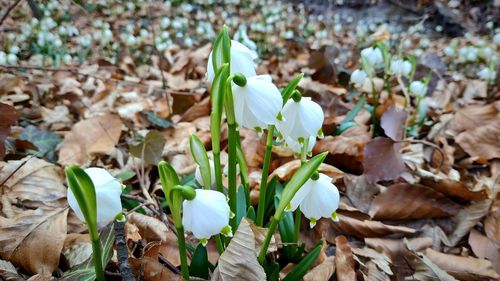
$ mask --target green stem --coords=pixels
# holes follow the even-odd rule
[[[215,235],[215,239],[216,243],[219,256],[224,252],[224,245],[221,238],[220,234],[216,234],[218,235]]]
[[[298,242],[299,235],[300,231],[301,221],[302,217],[301,212],[299,207],[295,210],[294,225],[294,242]],[[306,138],[304,142],[301,151],[301,165],[302,167],[305,163],[307,159],[307,152],[309,144],[309,138]]]
[[[224,193],[224,190],[222,182],[222,171],[220,159],[220,149],[217,149],[217,151],[215,150],[212,151],[213,153],[214,164],[215,178],[216,185],[217,191]]]
[[[185,227],[181,226],[180,227],[176,227],[177,233],[179,252],[179,254],[181,262],[181,267],[182,275],[184,279],[189,281],[190,280],[188,264],[187,265],[186,246],[184,234],[184,228]]]
[[[93,259],[96,276],[97,281],[105,281],[105,277],[102,263],[101,246],[99,237],[97,234],[97,237],[93,237],[92,239]]]
[[[273,125],[269,125],[268,128],[266,143],[266,147],[263,166],[261,181],[260,188],[259,199],[257,213],[256,224],[259,226],[263,226],[264,224],[265,205],[266,201],[267,185],[269,170],[270,162],[272,151],[272,145],[275,126]]]
[[[230,209],[232,213],[236,214],[237,210],[237,182],[236,184],[237,176],[236,170],[237,160],[237,153],[236,149],[237,145],[237,138],[239,138],[239,135],[236,129],[236,123],[228,124],[229,131],[228,134],[228,191],[229,203]],[[236,221],[236,215],[230,221],[230,225],[235,232],[237,228]]]
[[[277,224],[278,226],[279,219],[276,219],[276,217],[273,217],[273,218],[267,232],[258,256],[258,260],[260,264],[264,263],[267,252],[268,246],[269,248],[270,241],[275,231]]]

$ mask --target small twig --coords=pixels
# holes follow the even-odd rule
[[[135,281],[134,275],[132,273],[130,264],[128,260],[128,252],[125,234],[125,227],[126,221],[114,221],[115,239],[117,251],[117,255],[120,273],[123,281]]]
[[[0,27],[2,24],[8,16],[13,9],[22,1],[20,0],[16,0],[13,4],[9,6],[4,14],[0,20]]]
[[[154,205],[150,202],[145,202],[143,203],[142,203],[130,210],[131,211],[124,212],[126,216],[128,216],[133,213],[139,209],[147,206],[148,205]]]

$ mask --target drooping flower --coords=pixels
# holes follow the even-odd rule
[[[365,83],[367,76],[366,72],[362,70],[358,69],[354,70],[356,71],[353,71],[350,77],[351,82],[355,84],[355,85],[359,87],[363,85]]]
[[[228,203],[224,194],[218,191],[201,189],[195,189],[196,195],[193,200],[185,200],[183,203],[183,210],[182,223],[186,231],[191,231],[195,237],[205,244],[208,239],[212,236],[221,233],[227,236],[232,237],[232,232],[229,225],[230,213],[230,209]]]
[[[259,130],[267,128],[268,125],[276,125],[277,121],[276,117],[280,112],[282,105],[282,97],[278,88],[273,84],[269,75],[259,75],[257,76],[247,77],[247,82],[245,86],[241,87],[233,83],[232,87],[236,122],[242,127]]]
[[[205,186],[199,165],[196,165],[195,178],[198,183],[202,186]],[[210,158],[209,162],[211,178],[211,185],[212,187],[215,183],[215,171],[213,159],[212,161]]]
[[[323,174],[319,173],[319,176],[315,179],[311,178],[297,191],[290,203],[290,205],[287,211],[293,211],[300,207],[300,211],[309,219],[311,228],[315,225],[317,220],[321,218],[331,218],[337,221],[336,211],[339,205],[340,196],[337,187],[331,183],[331,178]]]
[[[496,76],[496,71],[489,69],[491,68],[486,67],[484,68],[478,72],[477,73],[477,74],[480,79],[489,81],[490,80],[495,80]]]
[[[289,137],[288,136],[285,140],[285,142],[286,146],[290,148],[294,153],[299,154],[301,153],[302,149],[304,144],[300,142]],[[316,136],[310,136],[309,138],[307,150],[307,153],[311,152],[313,148],[316,143]]]
[[[425,96],[426,93],[428,88],[423,82],[419,81],[413,81],[410,85],[409,90],[410,88],[410,93],[417,97],[421,97]]]
[[[122,207],[120,197],[122,190],[120,182],[115,178],[105,169],[96,167],[92,167],[84,170],[86,174],[90,177],[95,188],[97,208],[97,221],[98,225],[102,226],[114,220],[115,216],[122,211]],[[67,195],[67,199],[70,206],[80,220],[84,221],[85,219],[76,199],[71,189],[68,187]]]
[[[361,51],[361,56],[366,59],[370,66],[374,67],[378,67],[382,65],[384,61],[383,60],[383,56],[382,52],[379,48],[371,47],[370,48],[366,48]]]
[[[410,62],[406,60],[400,60],[399,59],[391,61],[390,68],[392,72],[396,75],[400,76],[404,76],[408,77],[411,71],[412,66]]]
[[[253,52],[243,44],[235,40],[231,40],[230,57],[230,74],[238,73],[242,73],[245,77],[256,76],[254,61],[257,57],[255,52]],[[210,53],[208,61],[207,70],[207,79],[211,84],[215,76],[215,72],[213,67],[212,58],[212,53]]]
[[[278,122],[277,127],[284,139],[290,138],[295,141],[299,141],[318,136],[322,138],[321,128],[324,118],[323,110],[318,104],[312,101],[310,97],[303,97],[299,99],[289,99],[281,111],[282,120]]]

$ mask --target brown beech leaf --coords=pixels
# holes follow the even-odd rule
[[[0,217],[0,254],[2,258],[10,261],[17,266],[21,267],[26,271],[33,274],[51,275],[54,270],[58,267],[61,253],[67,233],[67,219],[68,209],[64,208],[45,210],[41,208],[35,210],[29,210],[22,213],[17,217],[10,219]]]
[[[449,217],[454,215],[460,210],[460,206],[452,201],[442,194],[430,188],[420,185],[415,185],[404,183],[398,183],[390,186],[374,198],[371,205],[369,213],[374,219],[397,220],[417,219],[428,218]]]
[[[330,256],[325,259],[322,263],[315,267],[306,274],[303,278],[304,281],[326,281],[330,280],[331,277],[335,271],[336,267],[335,260],[335,256]]]
[[[469,235],[468,242],[472,250],[477,257],[491,261],[494,270],[498,273],[500,269],[500,254],[496,246],[489,238],[482,234],[478,230],[472,229]]]
[[[170,232],[165,224],[161,221],[156,218],[138,213],[132,213],[128,218],[127,224],[132,224],[136,226],[139,230],[140,236],[148,242],[157,241],[167,241],[168,237],[168,233]]]
[[[400,144],[393,141],[392,139],[383,137],[376,137],[367,144],[366,144],[364,152],[363,161],[364,175],[369,182],[376,182],[382,180],[392,180],[398,178],[405,168],[401,153],[400,152]]]
[[[259,136],[256,132],[252,130],[242,129],[240,131],[243,139],[241,141],[241,147],[245,156],[247,163],[248,167],[252,168],[261,167],[263,162],[265,151],[265,138]]]
[[[424,185],[432,188],[448,196],[459,199],[465,201],[476,201],[483,200],[488,198],[488,194],[485,189],[477,191],[473,191],[468,188],[465,182],[457,181],[451,179],[440,177],[433,174],[425,175],[421,173],[419,175],[421,179],[420,183]]]
[[[408,227],[387,225],[382,223],[378,221],[364,220],[360,220],[338,213],[339,220],[338,222],[328,221],[335,231],[344,234],[348,235],[352,235],[360,238],[371,237],[382,237],[391,234],[414,234],[416,230]]]
[[[66,196],[67,190],[64,184],[63,172],[61,168],[44,160],[33,157],[28,157],[23,159],[10,161],[7,164],[0,172],[0,183],[8,178],[3,187],[4,195],[8,198],[11,203],[21,204],[31,208],[36,208],[45,206],[56,207],[62,207],[66,206]]]
[[[4,159],[5,153],[5,148],[4,143],[6,138],[9,134],[11,129],[10,128],[17,120],[19,117],[19,115],[15,109],[11,106],[6,104],[0,103],[0,160]]]
[[[415,250],[408,246],[408,248],[415,258],[414,265],[414,272],[404,280],[440,281],[459,281],[442,269],[430,259],[425,255],[420,252],[415,251]]]
[[[491,208],[490,212],[487,216],[484,221],[484,230],[486,235],[490,240],[494,242],[497,248],[500,248],[500,200],[496,199],[492,205]]]
[[[144,255],[139,259],[131,258],[129,261],[136,276],[141,276],[143,281],[179,280],[178,281],[184,280],[180,275],[172,271],[172,269],[165,265],[166,261],[161,261],[165,259],[175,267],[180,265],[176,240],[166,242],[154,242],[148,245]],[[174,262],[172,264],[172,257]],[[178,255],[175,258],[174,255]]]
[[[380,123],[381,127],[383,128],[386,135],[393,140],[396,141],[402,140],[403,134],[403,128],[406,120],[407,114],[405,110],[396,106],[392,106],[387,110],[384,113],[381,118]]]
[[[349,246],[347,238],[344,236],[339,236],[335,239],[336,245],[335,262],[336,274],[337,280],[356,281],[355,263],[352,252],[351,247]]]
[[[478,157],[488,159],[500,158],[500,145],[498,145],[500,142],[500,116],[497,116],[496,121],[485,125],[477,127],[473,129],[463,132],[456,137],[455,140],[470,156],[474,157]]]
[[[210,115],[210,109],[211,111],[210,102],[210,97],[206,97],[206,98],[190,107],[185,113],[184,111],[184,113],[179,121],[186,122],[190,122],[200,117],[206,116]]]
[[[119,116],[111,113],[107,113],[88,119],[80,121],[73,126],[71,131],[65,137],[60,149],[58,162],[62,165],[78,164],[83,165],[88,163],[93,155],[98,154],[108,154],[114,151],[115,147],[119,140],[122,128],[122,122]]]
[[[257,241],[251,226],[251,222],[244,218],[241,222],[234,236],[224,252],[220,257],[218,265],[213,273],[211,281],[224,280],[249,280],[266,280],[266,275],[264,270],[257,260],[256,249],[261,248]]]
[[[424,253],[431,261],[454,277],[460,280],[469,280],[479,278],[479,280],[492,279],[498,279],[500,275],[493,270],[491,262],[487,260],[470,257],[466,257],[447,254],[436,251],[430,248],[429,248],[424,251]]]
[[[372,201],[375,194],[379,193],[381,189],[380,186],[374,183],[369,183],[364,176],[358,176],[346,175],[344,178],[344,182],[346,186],[346,196],[353,205],[360,210],[366,213],[368,213]]]
[[[500,113],[500,101],[496,101],[496,102],[485,105],[477,106],[479,105],[474,105],[463,108],[459,110],[454,114],[453,118],[450,122],[449,130],[452,135],[457,135],[462,132],[480,127],[491,122],[498,121],[497,117]]]
[[[300,160],[294,160],[289,162],[288,162],[277,168],[273,171],[269,177],[270,181],[275,175],[282,181],[287,181],[291,179],[295,172],[300,166]],[[334,182],[344,176],[343,172],[335,167],[334,166],[322,163],[318,169],[318,171],[332,178]]]
[[[376,251],[376,250],[370,248],[365,246],[364,248],[353,248],[352,251],[357,257],[362,257],[370,259],[370,261],[374,263],[379,269],[379,271],[383,271],[385,274],[389,275],[393,275],[393,273],[390,267],[391,260],[390,259],[385,253]]]

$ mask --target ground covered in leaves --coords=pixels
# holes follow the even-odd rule
[[[177,2],[67,1],[43,1],[38,8],[38,19],[33,16],[27,1],[5,1],[0,4],[0,160],[0,275],[3,280],[47,280],[65,278],[91,256],[91,247],[85,227],[68,208],[63,168],[68,164],[100,166],[108,169],[127,186],[122,198],[128,220],[125,230],[131,265],[138,280],[180,280],[178,251],[169,216],[164,213],[164,198],[155,166],[162,159],[168,161],[187,182],[193,180],[195,164],[189,151],[189,134],[196,133],[210,151],[209,96],[205,75],[207,60],[214,37],[224,23],[237,38],[253,46],[259,57],[257,74],[271,74],[279,87],[283,87],[298,73],[305,73],[298,89],[322,105],[325,113],[324,137],[315,144],[313,155],[327,150],[329,154],[320,170],[333,178],[341,193],[339,221],[322,220],[311,230],[305,221],[300,236],[308,251],[323,238],[322,253],[303,280],[497,280],[500,276],[500,204],[498,179],[500,175],[500,96],[497,76],[487,81],[479,72],[493,64],[497,72],[500,41],[498,1],[474,6],[455,1],[370,1],[366,4],[337,5],[288,3],[269,1],[217,4],[200,1]],[[399,134],[397,130],[416,114],[415,101],[411,100],[404,116],[392,110],[394,104],[403,105],[405,101],[403,81],[381,91],[377,114],[387,137],[372,139],[369,110],[361,109],[354,119],[356,125],[337,133],[343,121],[369,87],[356,89],[349,85],[349,74],[359,66],[360,50],[380,41],[386,41],[395,53],[413,54],[417,60],[416,78],[431,74],[424,123]],[[257,203],[266,137],[242,128],[242,145],[249,168],[252,204]],[[271,165],[272,176],[285,183],[300,164],[289,149],[274,146]],[[110,280],[120,280],[115,253],[105,271]],[[239,230],[258,240],[259,232],[244,221]],[[218,258],[214,243],[208,243],[209,258],[213,263]],[[221,259],[222,263],[246,262],[236,248],[233,260]],[[270,250],[282,247],[278,234]],[[104,240],[112,240],[109,228],[104,228]],[[221,139],[225,148],[227,141],[227,132],[224,128]],[[283,275],[295,266],[290,264],[281,271]]]

